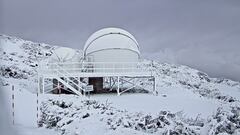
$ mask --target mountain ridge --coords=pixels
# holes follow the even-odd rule
[[[54,49],[59,46],[53,46],[43,43],[37,43],[19,38],[5,35],[0,35],[1,44],[0,51],[0,57],[1,65],[0,70],[1,68],[0,75],[4,78],[17,78],[28,79],[28,76],[32,77],[36,76],[37,72],[36,73],[36,68],[39,62],[46,59],[52,55]],[[198,84],[202,82],[206,83],[207,82],[212,83],[223,84],[234,87],[240,87],[240,82],[234,81],[230,79],[220,78],[212,78],[208,76],[208,74],[188,66],[177,64],[161,63],[151,60],[143,59],[144,62],[149,64],[149,66],[152,62],[157,74],[155,75],[160,76],[161,80],[166,82],[165,84],[179,83],[182,85],[186,86],[186,85],[197,88],[201,86]],[[173,79],[167,80],[165,79],[169,77]],[[11,72],[11,69],[15,69],[15,71]],[[14,49],[11,48],[14,47]]]
[[[154,68],[154,73],[156,77],[157,87],[155,96],[148,94],[137,93],[124,95],[117,98],[112,95],[93,95],[91,100],[72,95],[63,95],[45,94],[41,103],[41,109],[42,113],[40,123],[44,128],[54,128],[62,131],[62,134],[73,134],[82,133],[82,129],[78,129],[80,123],[86,129],[90,128],[88,124],[96,123],[101,123],[102,127],[112,130],[107,130],[108,133],[119,134],[131,132],[128,134],[158,134],[170,133],[187,134],[227,134],[240,133],[240,106],[240,83],[229,79],[215,78],[211,78],[205,73],[185,65],[161,63],[143,58],[141,67],[146,68]],[[36,43],[17,38],[4,35],[0,35],[0,86],[15,85],[17,89],[23,93],[27,91],[34,93],[37,91],[37,73],[38,63],[47,59],[52,55],[54,49],[58,47],[42,43]],[[151,87],[152,85],[144,79],[137,80],[144,85]],[[99,130],[99,124],[95,127]],[[88,130],[83,133],[88,134]],[[104,133],[107,131],[102,131]]]

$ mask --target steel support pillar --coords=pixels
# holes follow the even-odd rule
[[[120,87],[119,89],[120,85],[120,78],[121,77],[117,76],[117,94],[119,97],[120,93]]]

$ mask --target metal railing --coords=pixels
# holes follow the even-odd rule
[[[39,70],[41,73],[48,74],[53,74],[56,70],[57,69],[62,70],[66,70],[64,71],[70,74],[73,73],[140,73],[153,72],[141,65],[143,64],[139,62],[132,63],[134,62],[65,62],[63,63],[59,62],[57,63],[41,63],[39,66]]]

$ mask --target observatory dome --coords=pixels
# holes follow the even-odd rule
[[[134,52],[140,55],[139,47],[138,43],[134,37],[128,32],[122,29],[118,28],[104,28],[92,34],[88,39],[85,44],[84,49],[84,54],[85,56],[94,52],[111,49],[118,49],[129,50]]]

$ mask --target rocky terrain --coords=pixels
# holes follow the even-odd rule
[[[102,130],[98,131],[101,134],[240,134],[240,83],[228,79],[220,78],[210,78],[207,74],[187,66],[170,64],[147,60],[143,60],[144,64],[142,66],[145,68],[153,68],[157,78],[157,88],[156,95],[124,95],[120,97],[132,103],[126,106],[117,103],[121,100],[113,97],[107,98],[108,94],[102,97],[94,96],[90,99],[74,96],[76,95],[60,95],[62,96],[48,95],[44,96],[41,106],[41,121],[39,126],[42,127],[60,130],[62,134],[94,134],[95,130],[86,130],[93,127]],[[5,86],[13,84],[20,89],[35,93],[37,88],[37,69],[39,62],[45,60],[52,55],[53,51],[56,47],[42,43],[36,43],[17,38],[4,35],[0,35],[0,85]],[[194,112],[196,106],[191,107],[188,102],[204,107],[200,111],[192,116],[185,115]],[[142,104],[146,106],[145,111],[141,111],[143,107],[136,107],[136,110],[131,110],[133,102],[139,103],[134,105]],[[153,99],[156,106],[151,107]],[[176,108],[181,105],[184,110]],[[168,102],[168,106],[164,106],[164,102]],[[139,97],[148,99],[146,100],[140,100]],[[212,105],[213,110],[206,105]],[[208,112],[204,117],[203,112]],[[148,107],[154,111],[147,110]],[[144,85],[150,85],[147,83]]]

